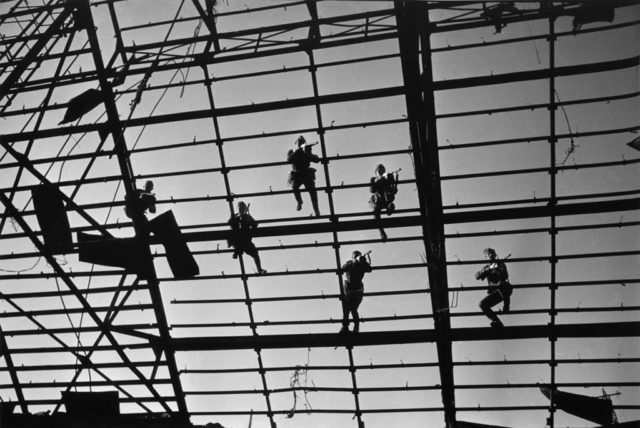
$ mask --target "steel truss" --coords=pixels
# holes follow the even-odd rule
[[[551,2],[500,17],[503,26],[546,21],[547,30],[542,34],[443,45],[437,37],[497,26],[483,15],[484,2],[388,2],[363,12],[330,15],[322,1],[309,0],[217,11],[215,1],[183,0],[174,18],[122,26],[122,16],[127,6],[119,0],[51,0],[36,7],[21,0],[0,4],[0,115],[12,128],[0,131],[0,173],[12,179],[0,182],[0,200],[5,209],[0,218],[1,263],[47,260],[46,272],[1,270],[2,283],[39,284],[35,287],[0,289],[0,299],[9,309],[0,318],[0,376],[0,394],[14,397],[24,415],[45,408],[58,414],[63,402],[51,392],[115,388],[128,413],[169,414],[180,425],[198,416],[259,416],[272,428],[290,411],[277,396],[305,391],[352,394],[348,408],[307,408],[307,414],[347,415],[360,428],[378,413],[439,413],[449,428],[472,413],[505,411],[545,413],[547,426],[557,426],[558,409],[553,394],[546,405],[468,405],[459,395],[463,390],[538,389],[538,381],[471,384],[453,376],[462,367],[548,365],[551,387],[609,387],[638,391],[639,381],[559,381],[562,366],[607,364],[637,368],[638,356],[570,358],[558,355],[559,340],[639,338],[638,301],[618,306],[605,302],[583,307],[559,303],[562,290],[638,287],[638,277],[560,280],[560,264],[584,260],[637,260],[638,250],[558,251],[559,238],[575,232],[622,229],[638,233],[639,188],[610,191],[590,190],[569,195],[558,190],[558,174],[606,169],[627,170],[640,163],[640,157],[567,164],[558,159],[559,142],[581,138],[613,139],[639,130],[640,124],[616,124],[593,130],[562,130],[558,109],[638,101],[638,90],[559,100],[556,89],[560,80],[637,71],[640,61],[638,55],[563,65],[555,52],[560,40],[638,28],[639,20],[629,20],[567,31],[557,23],[578,13],[580,2]],[[221,178],[222,188],[174,197],[159,192],[159,207],[223,206],[232,215],[237,199],[290,197],[291,189],[257,187],[235,193],[234,174],[286,168],[284,161],[240,162],[233,155],[236,145],[317,133],[320,159],[318,192],[326,197],[327,212],[317,218],[283,215],[263,220],[255,233],[262,254],[287,256],[292,251],[331,250],[331,265],[269,270],[267,275],[252,274],[242,255],[234,273],[208,271],[186,282],[156,271],[154,261],[167,259],[157,237],[148,235],[142,213],[124,221],[110,219],[111,208],[122,209],[125,194],[134,198],[139,180],[187,180],[215,174]],[[320,325],[336,331],[340,320],[331,317],[263,319],[262,305],[312,301],[339,304],[344,246],[360,245],[382,246],[381,239],[349,235],[374,231],[380,226],[402,235],[389,238],[384,245],[419,244],[425,260],[411,263],[377,262],[371,275],[420,271],[428,282],[365,293],[365,300],[422,299],[421,312],[361,317],[368,330],[355,335],[298,332]],[[549,253],[512,257],[513,266],[535,263],[548,264],[548,279],[519,283],[521,291],[547,291],[548,302],[513,311],[504,318],[536,317],[535,323],[497,329],[459,326],[458,320],[479,319],[481,312],[455,310],[458,300],[486,287],[450,282],[455,270],[484,263],[476,258],[461,260],[447,251],[450,245],[483,237],[547,236]],[[44,245],[29,192],[39,183],[59,186],[74,232],[94,232],[109,241],[128,233],[142,243],[144,278],[119,269],[82,265],[66,268],[58,248]],[[362,209],[340,209],[340,195],[367,192],[366,180],[341,184],[333,165],[353,161],[370,163],[382,157],[410,159],[413,170],[398,183],[411,202],[379,222]],[[548,53],[547,63],[535,69],[439,79],[435,56],[529,43],[544,42]],[[437,128],[445,120],[546,111],[548,129],[536,135],[443,144]],[[344,347],[346,364],[305,366],[312,373],[336,370],[348,373],[348,387],[275,387],[271,375],[296,370],[296,366],[271,364],[269,350]],[[548,147],[548,165],[456,173],[442,172],[443,157],[482,148],[540,146]],[[439,112],[438,97],[457,91],[543,81],[549,94],[542,102]],[[218,85],[308,72],[311,90],[306,96],[225,105]],[[451,202],[445,186],[471,180],[548,175],[548,194]],[[322,88],[322,71],[393,60],[401,72],[400,84],[328,93]],[[547,357],[466,360],[455,352],[460,343],[542,340],[550,342]],[[200,263],[232,252],[219,246],[230,236],[226,222],[219,220],[180,225],[183,237]],[[409,146],[333,155],[332,138],[366,129],[386,130],[394,127],[406,133]],[[230,134],[224,120],[305,108],[316,114],[311,125]],[[92,122],[84,119],[65,126],[55,126],[50,119],[70,106],[58,97],[59,92],[94,86],[101,91],[100,116]],[[207,148],[216,154],[219,166],[136,172],[136,159]],[[402,98],[407,114],[334,123],[324,109],[347,103],[361,106]],[[181,358],[201,352],[253,351],[257,363],[249,367],[180,369]],[[361,351],[368,347],[401,345],[433,346],[433,356],[416,355],[413,363],[361,365]],[[437,368],[437,385],[422,378],[410,386],[362,386],[365,371]],[[175,89],[203,92],[206,105],[174,112],[144,111],[140,101]],[[192,121],[207,122],[213,137],[184,137],[141,147],[135,146],[147,127],[181,126]],[[338,276],[330,292],[262,295],[253,284]],[[440,403],[426,402],[417,407],[367,407],[366,393],[439,391]],[[227,305],[246,306],[246,315],[222,322],[172,320],[169,312],[195,306],[215,309]],[[163,299],[164,288],[202,284],[226,286],[242,283],[242,296]],[[191,389],[192,376],[250,372],[259,378],[259,387]],[[224,19],[289,9],[303,9],[305,18],[250,28],[227,29]],[[200,396],[229,396],[262,394],[264,410],[205,408],[191,400]],[[248,61],[282,58],[299,54],[302,63],[253,71],[220,71]],[[379,46],[393,42],[395,50],[326,61],[321,53],[345,48]],[[558,322],[559,316],[581,314],[631,315],[621,322]],[[66,140],[93,144],[77,153],[40,151],[46,144]],[[86,198],[82,191],[113,184],[124,189],[118,198]],[[112,52],[103,52],[106,31],[96,27],[95,16],[107,17],[115,39]],[[64,372],[65,380],[24,381],[34,372]],[[616,1],[616,10],[638,9],[638,1]],[[64,165],[80,162],[84,167],[63,179]],[[186,38],[175,27],[198,24],[198,31]],[[31,302],[59,298],[62,307],[42,307]],[[150,42],[134,43],[142,31],[160,35]],[[276,327],[297,328],[293,334],[264,334]],[[639,405],[616,404],[615,408],[638,415]],[[73,324],[74,315],[89,318],[89,325]],[[78,253],[78,243],[64,251],[70,259]],[[134,96],[125,114],[120,98]],[[97,288],[82,288],[84,280],[101,282]],[[45,319],[69,319],[70,328]],[[299,240],[294,243],[274,243],[285,236]],[[230,329],[243,334],[216,334],[217,329]],[[130,314],[143,311],[146,315],[132,321]],[[49,354],[59,356],[61,361],[46,361]],[[60,281],[67,289],[47,287]],[[201,329],[214,334],[192,335]]]

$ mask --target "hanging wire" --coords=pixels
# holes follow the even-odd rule
[[[58,278],[54,275],[54,280],[58,291],[60,300],[64,310],[66,316],[72,329],[74,334],[76,337],[78,342],[81,346],[80,335],[78,331],[76,329],[70,317],[69,312],[67,309],[64,299],[62,296],[62,291],[59,284]]]
[[[578,146],[575,142],[573,136],[573,131],[571,130],[571,126],[569,120],[568,115],[560,99],[558,92],[554,88],[554,93],[563,112],[567,125],[570,137],[570,147],[565,150],[565,157],[562,162],[556,164],[557,167],[559,165],[563,167]]]
[[[535,39],[533,40],[532,40],[534,47],[538,63],[539,64],[541,64],[541,60],[539,52]],[[531,27],[529,22],[528,20],[526,21],[529,32],[530,37],[533,37],[533,35]]]
[[[90,273],[88,278],[86,290],[84,296],[85,300],[87,299],[88,295],[91,285],[95,264],[91,265]],[[84,312],[85,311],[81,312],[78,327],[79,332],[81,331],[83,322]],[[89,384],[89,390],[92,391],[92,385],[91,370],[88,370]],[[77,336],[77,344],[81,349],[82,345],[80,339],[80,333]],[[89,353],[87,350],[85,353],[85,357],[89,358]],[[81,362],[76,358],[76,365]]]
[[[193,36],[194,39],[198,37],[203,21],[200,21],[196,27],[194,31]],[[195,52],[195,43],[193,42],[188,45],[187,51],[185,55],[185,58],[189,56],[191,52],[192,47],[193,48],[193,52]],[[191,68],[189,67],[186,72],[186,73],[183,77],[183,83],[186,83],[188,78],[189,73]],[[183,84],[180,93],[180,98],[182,98],[184,94],[185,86]]]
[[[42,257],[40,256],[32,266],[28,268],[23,269],[15,270],[0,268],[0,271],[10,273],[21,273],[30,271],[34,269],[39,263]]]
[[[290,385],[293,395],[293,405],[291,409],[287,414],[287,418],[291,418],[295,415],[298,397],[296,391],[298,389],[302,389],[304,396],[304,406],[306,414],[311,414],[312,407],[308,399],[308,393],[310,392],[308,389],[308,374],[310,359],[310,348],[308,348],[307,363],[303,366],[297,365],[290,379]],[[315,383],[311,380],[314,390],[316,389]]]

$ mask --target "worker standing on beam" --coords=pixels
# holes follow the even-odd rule
[[[374,216],[378,223],[381,237],[384,242],[388,238],[380,223],[380,214],[382,210],[386,210],[387,215],[391,215],[395,211],[395,206],[393,202],[397,193],[397,189],[398,173],[401,169],[387,174],[384,165],[380,164],[376,167],[375,172],[376,176],[370,178],[370,191],[372,194],[369,201],[369,205],[373,210]]]
[[[253,258],[259,275],[267,274],[267,271],[262,268],[259,254],[255,245],[252,241],[251,230],[257,227],[257,223],[249,213],[249,207],[245,202],[239,201],[237,205],[238,212],[230,218],[228,222],[232,230],[228,243],[234,249],[233,258],[236,259],[240,254],[245,253]]]
[[[346,276],[340,298],[342,302],[342,309],[343,315],[341,333],[348,333],[349,313],[351,313],[354,323],[353,333],[358,333],[359,329],[359,320],[358,308],[363,299],[364,287],[362,280],[366,272],[372,272],[370,255],[371,251],[367,252],[364,256],[360,251],[355,250],[352,254],[352,259],[348,261],[341,267]]]
[[[321,160],[318,156],[312,153],[312,146],[319,143],[306,144],[306,140],[303,136],[299,136],[294,143],[295,148],[288,151],[287,158],[287,162],[292,165],[292,169],[289,175],[288,182],[292,187],[297,204],[297,210],[300,211],[303,203],[300,192],[300,188],[303,184],[308,191],[312,202],[315,215],[319,216],[317,192],[315,187],[316,169],[309,166],[312,162],[317,163]]]
[[[483,280],[486,278],[488,282],[488,295],[478,304],[482,311],[491,321],[491,327],[503,327],[502,323],[495,313],[491,308],[501,302],[504,302],[502,312],[507,313],[510,309],[510,297],[512,293],[512,285],[510,284],[506,266],[503,260],[497,258],[496,250],[487,247],[484,251],[485,257],[489,259],[490,263],[484,266],[475,276],[477,280]]]

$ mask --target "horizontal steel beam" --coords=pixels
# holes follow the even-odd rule
[[[439,339],[434,330],[417,330],[374,332],[363,332],[356,334],[306,334],[221,337],[195,337],[173,338],[169,346],[175,351],[201,351],[243,349],[261,349],[306,348],[315,347],[392,345],[418,343],[432,343]],[[587,324],[540,325],[505,327],[499,329],[488,327],[451,329],[447,339],[454,341],[477,341],[514,339],[559,338],[635,337],[640,337],[640,322],[621,322],[619,323]]]
[[[444,223],[447,224],[518,219],[540,217],[587,214],[633,210],[640,208],[640,198],[631,198],[629,199],[598,202],[567,204],[563,205],[486,210],[448,213],[444,213]],[[336,224],[327,222],[320,223],[279,226],[260,227],[253,232],[253,236],[276,236],[338,232],[372,229],[378,229],[378,222],[374,219],[366,219],[364,220],[342,221]],[[226,239],[228,235],[227,229],[219,231],[209,231],[184,233],[185,241],[194,242]],[[408,216],[404,217],[392,217],[381,220],[384,227],[402,227],[421,226],[423,219],[419,216]]]
[[[205,119],[214,116],[227,116],[262,112],[309,106],[320,104],[354,101],[403,95],[405,88],[400,86],[370,90],[331,94],[321,96],[269,102],[220,108],[213,111],[209,109],[137,118],[131,119],[126,125],[132,127],[188,120]],[[552,76],[564,76],[609,71],[633,67],[637,67],[640,62],[640,56],[626,59],[571,66],[559,67],[552,70],[546,69],[487,76],[483,76],[460,79],[438,81],[434,82],[433,90],[444,90],[465,88],[486,85],[502,84],[530,80],[548,78]],[[105,130],[108,125],[104,123],[99,123],[57,128],[53,128],[30,132],[0,135],[5,142],[23,141],[30,139],[55,137],[75,133],[89,132]]]
[[[552,69],[544,69],[498,74],[457,79],[445,80],[434,82],[433,90],[447,90],[518,82],[534,80],[545,79],[552,77],[569,76],[590,73],[597,73],[601,72],[619,70],[638,66],[640,61],[640,57],[636,56],[618,60],[558,67]]]
[[[459,361],[454,361],[452,365],[459,366],[496,366],[519,365],[549,365],[549,359],[501,359],[499,360],[483,360],[473,361],[469,360]],[[356,365],[352,367],[357,370],[376,370],[397,369],[420,368],[437,367],[439,363],[435,361],[428,362],[379,364],[372,363]],[[556,360],[556,364],[623,364],[640,363],[640,358],[621,358],[583,358],[561,359]],[[212,374],[235,373],[252,373],[258,370],[254,367],[245,367],[235,368],[209,369],[182,369],[181,374]],[[324,371],[347,370],[352,366],[346,365],[306,365],[304,368],[310,371]],[[296,370],[296,366],[275,366],[271,367],[266,367],[264,371],[271,372],[285,371],[290,372]],[[20,367],[21,372],[25,370],[25,367]],[[29,369],[34,370],[32,365]]]
[[[463,212],[450,212],[444,214],[444,223],[449,224],[520,219],[529,218],[570,215],[577,215],[637,210],[640,206],[640,198],[628,198],[608,201],[578,203],[557,205],[552,207],[548,205],[539,206],[467,211]],[[415,215],[409,215],[402,217],[392,217],[381,219],[379,224],[375,219],[350,220],[343,220],[335,223],[327,222],[302,223],[284,226],[264,226],[252,231],[255,237],[309,234],[351,231],[377,229],[380,224],[385,228],[421,226],[422,217]],[[223,240],[228,238],[229,230],[225,228],[221,230],[194,232],[183,232],[183,236],[186,242],[197,242]],[[11,238],[18,238],[23,234],[12,234]],[[76,230],[91,230],[89,227]],[[152,242],[156,243],[152,237]],[[121,223],[118,227],[122,227]]]

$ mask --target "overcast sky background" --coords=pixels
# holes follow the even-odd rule
[[[453,213],[455,205],[549,197],[550,179],[546,172],[468,179],[452,177],[460,174],[549,167],[549,144],[534,137],[549,135],[549,110],[538,109],[498,114],[438,119],[443,204]],[[155,259],[172,336],[250,336],[249,326],[188,328],[180,326],[193,323],[249,322],[244,303],[180,304],[179,300],[244,299],[241,279],[202,279],[208,275],[238,275],[241,266],[228,252],[196,256],[202,276],[190,281],[173,281],[164,257]],[[447,261],[478,261],[448,266],[449,286],[480,287],[473,275],[482,265],[482,249],[491,246],[503,257],[538,259],[507,264],[515,288],[512,310],[548,309],[551,295],[547,288],[518,288],[518,284],[549,283],[550,234],[536,233],[446,239]],[[376,270],[380,265],[422,264],[423,243],[418,240],[341,246],[340,261],[347,260],[354,249],[371,250],[374,271],[365,277],[365,292],[423,290],[412,294],[364,298],[360,311],[363,318],[431,314],[426,266]],[[292,130],[291,135],[225,142],[223,149],[227,167],[284,161],[298,131],[318,126],[314,107],[219,118],[221,138]],[[260,251],[264,267],[273,275],[249,278],[250,298],[334,294],[340,290],[335,272],[284,276],[285,271],[336,269],[336,255],[331,245],[313,248]],[[435,81],[547,68],[550,60],[547,41],[535,41],[433,53]],[[154,178],[160,213],[171,208],[181,226],[221,224],[231,215],[225,198],[207,201],[171,203],[171,199],[226,195],[220,171],[185,176]],[[304,70],[213,83],[216,108],[313,96],[311,74]],[[436,114],[544,103],[549,101],[549,82],[536,81],[436,93]],[[564,66],[638,56],[638,25],[620,29],[557,38],[556,66]],[[639,126],[640,108],[637,96],[617,101],[570,106],[556,112],[556,133],[586,132]],[[400,61],[394,58],[317,69],[320,95],[403,85]],[[408,149],[410,143],[407,123],[326,131],[326,155],[330,156]],[[221,167],[221,160],[215,143],[190,147],[132,154],[131,162],[140,187],[151,174]],[[557,196],[638,190],[638,166],[633,165],[561,171],[557,176]],[[557,254],[567,255],[638,250],[638,226],[561,232],[557,237]],[[555,87],[561,101],[638,92],[638,69],[557,78]],[[139,149],[216,138],[211,118],[126,129],[127,147]],[[557,282],[638,278],[638,256],[562,259],[557,266]],[[547,340],[453,343],[454,361],[549,359],[551,346]],[[403,118],[407,113],[403,96],[321,106],[324,126]],[[559,288],[557,308],[638,306],[638,282],[626,284]],[[332,160],[327,166],[332,185],[366,184],[379,162],[391,170],[401,168],[400,179],[415,179],[410,154]],[[336,320],[342,316],[338,299],[254,303],[255,321]],[[579,138],[565,165],[638,159],[638,153],[625,145],[638,134],[625,133]],[[549,382],[551,369],[543,365],[457,367],[455,384]],[[548,405],[548,400],[535,388],[457,389],[456,405],[468,408],[508,405]],[[495,35],[493,27],[433,35],[432,48],[539,35],[548,32],[548,20],[511,24]],[[640,340],[626,339],[557,340],[557,358],[637,357]],[[409,363],[438,361],[434,344],[362,347],[353,350],[355,364]],[[303,193],[304,209],[298,214],[292,194],[244,197],[256,220],[280,220],[275,223],[328,221],[297,218],[312,213],[308,194]],[[349,365],[344,347],[261,351],[265,366]],[[236,194],[287,190],[288,165],[230,171],[230,190]],[[438,368],[358,370],[358,387],[439,385]],[[557,382],[637,381],[638,369],[630,364],[560,365],[555,372]],[[219,33],[309,19],[305,5],[217,18]],[[360,393],[361,409],[441,407],[439,390]],[[177,353],[179,369],[257,368],[255,351]],[[134,1],[115,3],[121,27],[172,19],[180,2],[172,0]],[[209,74],[216,77],[309,65],[306,54],[289,54],[209,66]],[[187,395],[190,412],[266,410],[262,394],[240,395]],[[250,374],[181,375],[184,391],[261,389],[258,372]],[[459,420],[523,427],[544,427],[547,410],[502,412],[458,412]],[[209,109],[209,102],[203,84],[167,90],[154,114]],[[52,138],[37,141],[30,158],[95,152],[99,136],[91,134],[81,139]],[[489,326],[476,305],[486,292],[475,290],[449,294],[458,304],[451,308],[453,328]],[[313,52],[317,64],[351,58],[398,53],[396,39]],[[443,426],[443,413],[436,411],[363,415],[366,426]],[[356,426],[351,414],[300,413],[289,419],[276,415],[278,427]],[[333,194],[336,213],[368,218],[368,188],[338,189]],[[549,218],[446,225],[446,234],[551,226]],[[83,185],[75,200],[81,204],[123,200],[124,190],[112,181]],[[637,321],[637,311],[560,313],[556,323]],[[320,17],[393,7],[389,2],[319,2]],[[315,392],[306,396],[313,409],[354,409],[351,392]],[[637,212],[558,217],[558,226],[640,220]],[[338,322],[286,326],[260,326],[259,335],[338,332]],[[92,8],[105,61],[111,57],[115,43],[106,6]],[[308,386],[351,388],[349,371],[326,370],[308,372]],[[405,330],[434,327],[430,318],[363,323],[361,331]],[[258,247],[332,241],[331,234],[255,238]],[[53,181],[76,180],[88,161],[56,162],[46,175]],[[122,32],[126,46],[163,40],[169,26]],[[55,290],[54,280],[2,280],[2,292]],[[547,313],[502,316],[505,325],[544,325],[550,321]],[[187,76],[171,72],[153,73],[150,85],[203,78],[201,69],[193,68]],[[248,416],[193,416],[192,423],[220,422],[226,427],[246,427]],[[416,185],[402,184],[397,199],[398,210],[417,210]],[[104,156],[97,161],[88,177],[119,175],[117,159]],[[127,222],[121,205],[110,209],[94,209],[89,211],[100,223]],[[145,92],[132,117],[147,117],[163,93],[159,90]],[[638,404],[640,388],[611,388],[613,404]],[[21,382],[71,379],[72,372],[21,372]],[[51,102],[64,103],[93,84],[76,84],[55,89]],[[154,322],[152,310],[124,312],[116,320],[121,323]],[[527,137],[530,143],[447,149],[460,144]],[[34,251],[27,239],[2,240],[2,254]],[[19,300],[24,309],[60,308],[60,298]],[[116,277],[75,278],[79,288],[115,286]],[[218,4],[218,12],[269,5],[274,2],[251,0]],[[27,115],[2,119],[0,134],[21,132]],[[271,394],[273,410],[290,410],[294,400],[290,392]],[[39,105],[43,91],[17,96],[12,109]],[[269,388],[287,388],[291,371],[268,372]],[[555,426],[587,427],[594,425],[558,411]],[[54,345],[45,335],[40,344],[18,336],[8,338],[10,348]],[[22,317],[1,317],[3,330],[34,328]],[[22,270],[35,264],[37,258],[0,261],[4,270]],[[637,6],[616,11],[616,22],[638,21],[640,10]],[[193,36],[197,21],[175,25],[170,38]],[[420,236],[421,228],[406,227],[386,230],[390,238]],[[341,240],[378,239],[377,230],[338,234]],[[5,401],[16,398],[7,373],[2,371],[0,395]],[[41,129],[55,128],[65,112],[60,108],[46,114]],[[189,244],[192,251],[226,250],[226,241]],[[69,327],[69,319],[63,316],[38,317],[48,327]],[[58,389],[26,389],[27,397],[58,398]],[[65,257],[67,271],[87,271],[91,268],[72,255]],[[0,168],[1,188],[12,186],[17,168]],[[118,99],[120,118],[129,116],[132,92]],[[85,56],[71,67],[72,72],[93,69],[91,56]],[[562,137],[557,143],[556,158],[561,163],[571,140]],[[30,209],[28,190],[16,194],[15,206]],[[571,17],[558,18],[556,32],[571,31]],[[620,422],[640,418],[637,410],[619,410]],[[329,215],[328,193],[319,192],[321,214]],[[104,112],[100,106],[79,122],[92,124]],[[92,305],[107,305],[111,294],[89,296]],[[151,351],[127,350],[133,359],[152,359]],[[563,388],[594,397],[601,388]],[[280,40],[305,37],[305,29],[281,35]],[[254,416],[253,428],[268,427],[266,416]],[[187,0],[180,16],[195,16],[194,6]],[[57,62],[48,62],[37,73],[50,76]],[[432,11],[434,22],[453,16],[452,12]],[[149,302],[147,292],[136,292],[130,302]],[[24,187],[38,183],[29,173],[19,181]],[[28,354],[14,356],[15,365],[30,363]],[[2,26],[3,34],[15,34],[17,26],[9,23]],[[103,352],[94,358],[112,362],[114,353]],[[32,271],[52,271],[42,259]],[[132,228],[114,230],[118,237],[131,236]],[[326,185],[322,166],[318,166],[318,186]],[[80,48],[87,39],[79,33],[72,46]],[[243,257],[248,273],[254,273],[253,260]],[[72,227],[87,224],[70,213]],[[66,307],[79,307],[75,298],[65,298]],[[323,35],[345,29],[322,26]],[[130,378],[130,373],[109,371],[116,378]],[[118,90],[135,84],[139,76],[133,76]],[[535,9],[538,3],[522,3],[519,9]],[[122,405],[123,411],[141,411],[136,405]],[[73,362],[71,355],[55,354],[55,358]],[[10,9],[11,2],[0,4],[0,14]],[[10,156],[3,156],[0,167],[14,161]],[[93,334],[87,333],[81,341],[92,344]],[[315,141],[318,135],[306,131],[306,140]],[[81,315],[71,315],[70,319],[77,327]],[[15,311],[0,301],[0,311]],[[74,345],[74,335],[60,335]],[[187,45],[170,53],[185,54]],[[390,16],[379,23],[395,25]],[[123,343],[137,340],[120,335]],[[50,164],[37,166],[44,174]],[[170,395],[169,384],[159,389]],[[22,152],[25,142],[13,145]],[[477,316],[455,316],[473,311]],[[2,234],[14,232],[8,224]]]

